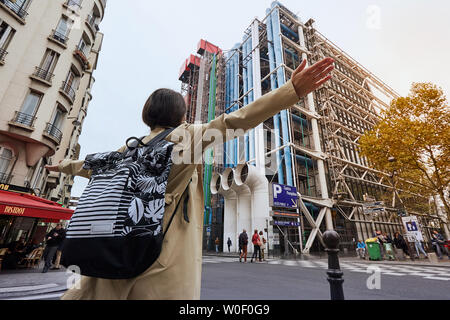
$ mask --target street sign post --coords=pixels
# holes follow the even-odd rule
[[[270,206],[291,209],[298,209],[298,197],[297,188],[290,186],[283,185],[272,183],[269,190],[270,196]]]
[[[409,241],[410,242],[414,242],[414,238],[416,238],[420,241],[423,241],[423,235],[420,229],[420,227],[417,216],[410,216],[406,217],[402,217],[402,221],[406,231],[406,235]]]

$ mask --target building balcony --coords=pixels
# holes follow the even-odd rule
[[[34,125],[37,118],[35,116],[17,111],[16,110],[14,118],[8,123],[11,125],[22,128],[31,131],[35,130],[34,129]]]
[[[10,184],[11,181],[13,177],[11,174],[1,173],[0,171],[0,184]]]
[[[6,0],[0,0],[0,7],[2,7],[9,13],[17,20],[22,24],[25,24],[25,19],[28,14],[28,12],[21,6],[16,3],[16,1]]]
[[[76,59],[80,62],[83,69],[83,71],[89,70],[90,68],[91,67],[87,57],[88,57],[88,53],[84,52],[86,51],[82,49],[77,46],[74,52],[74,55]]]
[[[4,63],[5,58],[8,53],[5,49],[0,48],[0,65],[3,65]]]
[[[68,8],[71,8],[77,10],[82,9],[82,8],[81,4],[76,1],[70,0],[68,0],[62,5]]]
[[[94,39],[95,39],[96,35],[96,34],[99,30],[99,26],[96,22],[96,17],[92,15],[89,15],[86,20],[86,24],[91,32]]]
[[[52,80],[54,76],[54,74],[53,74],[47,70],[43,69],[39,67],[36,67],[35,71],[30,77],[35,80],[39,81],[47,85],[47,86],[51,86],[52,84]]]
[[[52,30],[52,34],[49,36],[49,40],[56,43],[57,44],[64,48],[64,49],[67,48],[68,37],[65,35],[55,30]]]
[[[43,134],[45,137],[49,138],[59,145],[61,143],[63,134],[57,127],[50,123],[47,123],[46,127]]]
[[[72,105],[75,101],[76,93],[74,89],[71,86],[71,85],[64,81],[62,84],[62,86],[59,91]]]

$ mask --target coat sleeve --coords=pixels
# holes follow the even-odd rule
[[[247,131],[256,127],[263,122],[281,112],[282,110],[290,108],[300,100],[291,81],[289,81],[278,89],[270,92],[252,103],[230,114],[223,114],[219,117],[206,124],[198,125],[193,125],[194,130],[199,129],[195,127],[201,126],[203,140],[202,143],[203,150],[243,135]],[[227,135],[227,130],[241,130],[234,135]]]
[[[61,162],[58,167],[60,172],[70,175],[84,177],[89,179],[91,175],[91,171],[83,169],[84,164],[84,160],[70,160],[66,159]],[[118,152],[122,152],[124,151],[126,147],[124,146],[117,150]]]

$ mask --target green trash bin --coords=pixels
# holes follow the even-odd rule
[[[373,261],[381,261],[382,259],[381,255],[380,246],[378,242],[366,242],[369,255],[369,259]]]

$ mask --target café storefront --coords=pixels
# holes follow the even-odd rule
[[[59,204],[53,202],[30,194],[7,191],[0,190],[0,247],[18,241],[26,243],[43,244],[45,236],[52,223],[56,223],[70,220],[73,211],[63,207]]]

